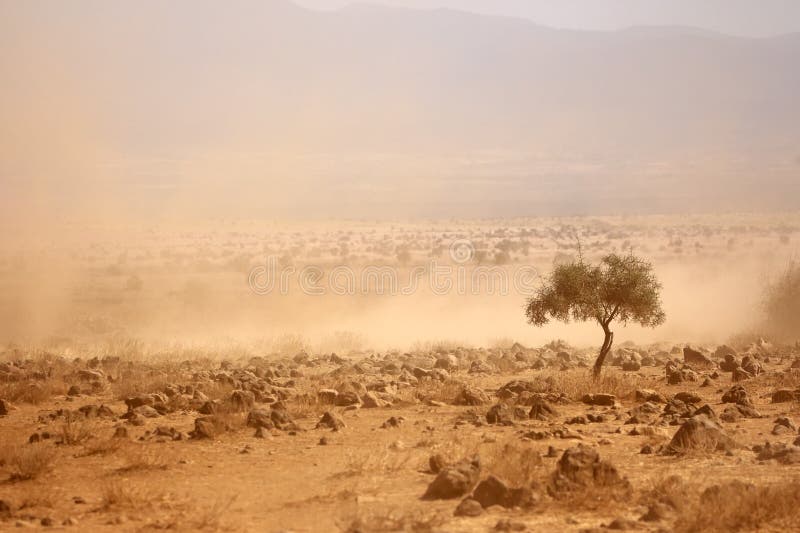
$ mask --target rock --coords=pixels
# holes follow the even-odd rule
[[[381,426],[382,429],[387,429],[396,428],[400,427],[400,426],[405,419],[402,417],[395,417],[393,416],[386,420]]]
[[[438,474],[442,469],[448,465],[448,462],[444,456],[444,455],[436,453],[430,456],[429,461],[429,468],[431,473]]]
[[[454,512],[454,516],[461,517],[475,517],[480,516],[483,512],[483,506],[477,501],[471,498],[466,498],[460,502]]]
[[[229,401],[230,405],[238,412],[242,412],[247,411],[253,408],[255,404],[255,395],[252,391],[238,390],[234,390],[231,394]]]
[[[698,395],[694,393],[686,391],[682,391],[677,393],[676,393],[674,397],[679,400],[687,404],[695,404],[701,402],[702,398]]]
[[[635,392],[635,396],[636,400],[642,402],[662,403],[666,402],[662,395],[657,392],[653,390],[647,389],[640,389]]]
[[[152,406],[154,402],[152,395],[146,394],[141,394],[136,396],[125,399],[125,403],[129,410],[132,410],[142,406]]]
[[[481,360],[477,360],[472,362],[468,371],[469,374],[489,374],[493,373],[494,369],[486,362]]]
[[[372,392],[367,392],[362,398],[363,408],[380,408],[388,406],[388,402],[385,401],[379,398],[376,393]]]
[[[722,427],[708,417],[702,415],[693,417],[683,423],[665,449],[665,454],[679,454],[691,450],[716,451],[728,451],[735,447],[734,441],[727,435]]]
[[[452,372],[458,369],[459,364],[458,359],[454,354],[448,354],[437,359],[433,367],[436,368],[447,370],[448,372]]]
[[[720,364],[720,370],[727,372],[733,372],[737,367],[738,369],[741,365],[737,359],[735,355],[726,354],[723,361]]]
[[[513,411],[507,404],[499,403],[491,407],[486,414],[486,419],[489,424],[494,424],[509,425],[513,424]]]
[[[125,439],[129,438],[129,434],[127,428],[123,426],[119,426],[115,428],[115,431],[112,438]]]
[[[337,414],[333,412],[329,411],[323,414],[321,418],[316,425],[316,429],[328,428],[334,431],[338,431],[346,427],[344,420]]]
[[[800,391],[788,389],[777,389],[772,395],[772,403],[781,403],[794,401],[800,398]]]
[[[719,417],[721,421],[732,423],[744,418],[760,418],[761,414],[757,411],[754,408],[738,404],[728,405],[724,410]]]
[[[761,446],[754,448],[757,453],[757,458],[759,461],[774,460],[782,464],[788,465],[793,464],[800,464],[800,447],[793,444],[789,445],[782,443],[773,444],[767,443],[762,447]]]
[[[608,524],[606,528],[610,530],[633,530],[638,529],[638,525],[635,521],[622,517],[618,517]]]
[[[257,408],[250,411],[246,419],[246,427],[256,428],[263,427],[267,429],[275,429],[275,424],[272,419],[272,410]]]
[[[611,406],[615,405],[616,401],[616,397],[612,394],[600,393],[595,394],[587,394],[582,397],[582,402],[589,405],[602,406]]]
[[[456,405],[477,406],[488,404],[490,400],[486,393],[479,389],[466,385],[465,384],[457,397],[456,396],[455,403]]]
[[[733,371],[732,376],[732,381],[737,382],[744,381],[753,378],[753,374],[747,371],[742,368],[737,366]]]
[[[217,434],[216,426],[211,417],[200,417],[195,420],[195,427],[191,436],[195,439],[213,439]]]
[[[535,398],[532,404],[528,415],[530,419],[542,421],[547,421],[558,416],[558,414],[555,408],[545,400],[541,398]]]
[[[722,403],[732,403],[744,406],[752,407],[753,405],[744,387],[740,385],[735,385],[722,395]]]
[[[514,531],[526,531],[528,530],[527,526],[524,522],[514,521],[510,519],[500,519],[495,525],[493,529],[495,531],[509,532]]]
[[[714,355],[718,358],[724,358],[729,356],[733,357],[737,357],[737,352],[732,348],[726,345],[720,345],[715,351]]]
[[[640,370],[642,365],[639,362],[635,361],[627,361],[622,364],[622,370],[625,371],[638,371]]]
[[[692,366],[709,367],[713,367],[717,365],[708,357],[702,353],[687,346],[683,350],[684,362]]]
[[[320,389],[317,393],[318,398],[321,403],[334,405],[339,393],[333,389]]]
[[[5,501],[4,500],[0,500],[0,517],[7,517],[9,516],[11,512],[11,508],[9,504]]]
[[[793,421],[787,417],[779,417],[774,421],[775,427],[773,430],[773,434],[776,434],[775,431],[778,428],[784,428],[789,431],[782,432],[782,434],[793,433],[797,433],[797,428]]]
[[[11,411],[9,402],[6,401],[8,400],[0,399],[0,416],[4,416],[9,414],[10,409]]]
[[[465,459],[455,464],[444,467],[439,473],[432,483],[428,487],[422,499],[434,500],[432,499],[450,499],[459,497],[465,495],[473,488],[478,481],[481,469],[478,455],[470,459]]]
[[[70,386],[67,392],[67,396],[74,397],[80,396],[81,395],[81,391],[80,387],[76,385],[71,385],[73,386]]]
[[[618,488],[628,490],[630,486],[629,482],[620,476],[617,470],[611,463],[601,460],[598,452],[592,448],[580,444],[575,447],[567,449],[559,460],[551,479],[551,493],[555,495],[562,492],[583,488],[595,487]]]
[[[473,491],[472,498],[480,503],[484,509],[497,505],[508,508],[517,507],[530,507],[534,502],[533,492],[528,488],[524,488],[512,489],[502,480],[492,475],[478,484]]]
[[[673,509],[666,504],[661,502],[655,502],[649,506],[647,511],[639,520],[643,522],[655,522],[662,521],[669,518],[673,513]]]
[[[752,376],[756,376],[762,373],[763,369],[762,365],[754,358],[750,356],[745,356],[742,361],[741,368]]]
[[[361,399],[357,393],[350,391],[339,392],[334,402],[334,405],[342,407],[357,405],[361,404]]]

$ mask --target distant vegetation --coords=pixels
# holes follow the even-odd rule
[[[765,288],[764,308],[767,320],[767,329],[780,340],[795,341],[800,340],[800,264],[796,261],[791,261],[784,272]]]

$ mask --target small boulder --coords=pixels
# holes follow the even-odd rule
[[[707,367],[713,367],[717,365],[708,357],[702,353],[687,346],[683,350],[684,362],[692,366]]]
[[[432,483],[428,487],[422,498],[428,500],[457,498],[466,494],[475,486],[479,478],[481,469],[479,457],[477,455],[470,459],[465,459],[455,464],[444,467],[438,474]]]
[[[582,397],[582,402],[589,405],[602,406],[614,406],[616,402],[616,396],[611,394],[601,393],[597,393],[595,394],[587,394]]]
[[[717,451],[727,451],[735,447],[734,441],[729,437],[721,426],[706,416],[694,416],[683,423],[665,449],[665,454],[680,454],[692,450]]]
[[[461,517],[475,517],[480,516],[483,512],[483,506],[477,500],[470,498],[466,498],[460,502],[454,512],[454,516]]]
[[[599,487],[629,489],[630,485],[628,481],[620,476],[617,470],[611,463],[601,460],[600,455],[595,449],[580,444],[575,447],[567,449],[559,460],[551,479],[551,493],[555,495],[559,493],[582,488]]]
[[[333,412],[329,411],[323,414],[321,418],[316,425],[316,429],[328,428],[334,431],[338,431],[346,427],[344,420],[337,414]]]

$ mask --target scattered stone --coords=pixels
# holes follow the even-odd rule
[[[429,468],[431,473],[438,474],[445,466],[449,465],[446,459],[442,454],[437,454],[430,455],[429,462]]]
[[[450,499],[459,497],[465,495],[475,486],[478,481],[481,469],[480,461],[477,455],[470,459],[465,459],[455,464],[444,467],[427,489],[422,499],[434,500],[432,499]]]
[[[740,405],[753,407],[753,404],[745,388],[741,385],[735,385],[722,395],[722,403],[732,403]]]
[[[497,505],[508,508],[517,507],[530,507],[534,502],[534,495],[530,488],[509,488],[505,482],[493,475],[478,484],[473,491],[472,498],[480,503],[484,509]]]
[[[382,408],[390,405],[385,401],[378,397],[377,393],[369,391],[362,398],[362,408]]]
[[[405,419],[402,417],[398,417],[392,416],[384,422],[381,426],[382,429],[386,429],[399,428]]]
[[[246,419],[246,427],[257,428],[263,427],[267,429],[272,429],[276,427],[272,419],[272,410],[257,408],[250,411]]]
[[[683,350],[684,362],[690,365],[704,367],[713,367],[717,365],[708,357],[702,353],[687,346]]]
[[[719,451],[728,451],[735,447],[734,441],[725,433],[724,429],[711,419],[701,415],[689,419],[683,423],[665,449],[665,454],[680,454],[692,450]]]
[[[339,393],[334,389],[320,389],[317,394],[318,398],[321,403],[334,405]]]
[[[548,421],[558,416],[558,413],[552,405],[542,398],[535,398],[528,415],[530,419],[541,421]]]
[[[601,393],[595,394],[587,394],[582,397],[582,402],[589,405],[602,406],[614,406],[616,402],[616,396],[611,394]]]
[[[550,490],[553,495],[582,488],[595,487],[617,488],[628,490],[630,486],[629,482],[620,476],[617,470],[611,463],[601,460],[599,453],[594,449],[580,444],[575,447],[566,450],[557,464],[556,469],[552,476]]]
[[[772,395],[772,403],[782,403],[794,401],[800,399],[800,391],[796,390],[786,389],[777,389]]]
[[[527,527],[525,523],[508,519],[500,519],[494,527],[494,531],[526,531]]]
[[[209,417],[200,417],[195,420],[195,428],[191,435],[195,439],[213,439],[217,434],[217,430],[214,421]]]
[[[513,411],[506,403],[498,403],[491,407],[486,414],[486,419],[489,424],[509,425],[513,424]]]
[[[464,498],[457,507],[454,512],[454,516],[461,517],[475,517],[480,516],[483,512],[483,506],[477,501],[471,498]]]
[[[605,528],[612,530],[633,530],[638,529],[638,525],[635,521],[622,517],[618,517],[608,524]]]
[[[344,420],[337,414],[330,411],[328,411],[323,414],[321,418],[316,425],[316,429],[321,429],[326,428],[330,429],[334,431],[338,431],[346,427]]]
[[[454,403],[457,405],[478,406],[487,404],[490,400],[486,393],[479,389],[465,385],[455,399]]]
[[[776,443],[776,444],[767,443],[763,446],[759,446],[753,447],[757,454],[757,460],[761,461],[774,460],[781,464],[788,465],[800,464],[800,446],[793,444]]]
[[[334,405],[341,407],[353,406],[361,404],[361,400],[358,394],[352,391],[345,391],[337,394],[336,399],[335,397]]]
[[[637,401],[641,402],[664,403],[665,401],[662,395],[657,392],[653,390],[647,389],[640,389],[635,392],[635,397]]]
[[[700,396],[694,393],[686,391],[682,391],[677,393],[674,397],[679,400],[687,404],[694,404],[699,403],[703,400]]]

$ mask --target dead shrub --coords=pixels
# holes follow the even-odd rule
[[[57,456],[56,450],[50,445],[46,443],[35,443],[26,445],[5,445],[0,452],[0,463],[9,473],[12,481],[32,480],[50,471]]]
[[[790,531],[800,529],[800,480],[793,480],[780,484],[760,486],[736,480],[724,484],[708,487],[697,497],[692,500],[693,504],[682,508],[674,527],[676,532],[706,531],[711,532],[750,531],[770,529]]]
[[[75,420],[70,417],[68,417],[58,430],[57,439],[58,444],[71,446],[81,444],[93,438],[94,434],[94,427],[86,421]]]
[[[540,484],[544,479],[546,475],[542,468],[543,462],[540,454],[528,444],[515,439],[500,443],[492,444],[482,449],[480,453],[486,471],[505,481],[514,487],[530,487]]]
[[[127,473],[137,471],[160,470],[165,470],[169,467],[169,462],[161,449],[154,447],[141,444],[131,444],[123,449],[123,455],[125,463],[119,470],[120,472]]]

